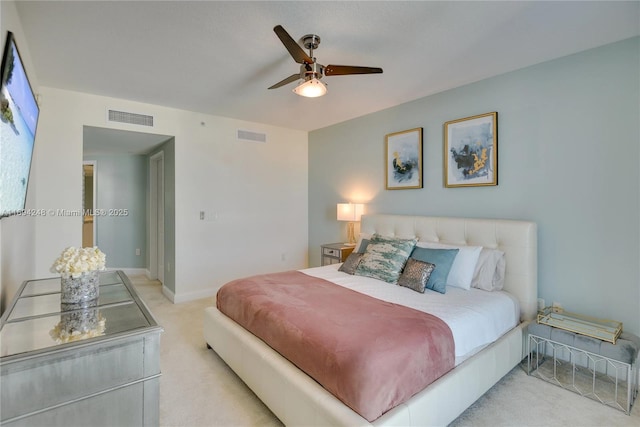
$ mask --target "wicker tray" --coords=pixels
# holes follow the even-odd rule
[[[595,338],[615,344],[622,331],[622,323],[615,321],[590,317],[568,312],[560,311],[556,311],[551,307],[547,307],[538,313],[537,320],[538,323],[573,332],[579,334]]]

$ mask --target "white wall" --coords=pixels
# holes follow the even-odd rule
[[[35,250],[35,218],[13,216],[0,220],[0,312],[2,312],[19,286],[26,278],[33,277],[35,270],[35,261],[32,255]],[[6,1],[0,1],[0,49],[4,48],[6,40],[7,31],[11,31],[14,35],[31,84],[34,90],[38,92],[38,83],[37,76],[33,67],[29,50],[15,6],[14,2]],[[33,208],[35,204],[36,183],[29,180],[26,207]]]
[[[494,217],[531,220],[538,224],[539,260],[539,295],[550,304],[558,300],[567,310],[623,321],[625,331],[640,333],[640,274],[638,264],[640,249],[640,175],[638,167],[640,148],[640,38],[635,38],[544,63],[444,92],[310,133],[309,143],[310,241],[310,264],[320,264],[320,244],[345,239],[344,224],[336,222],[336,203],[344,201],[364,202],[368,212],[469,217]],[[498,111],[499,185],[494,187],[443,188],[443,122],[492,111]],[[423,126],[424,189],[385,191],[383,162],[385,134]],[[325,167],[331,163],[331,174]]]
[[[81,209],[81,173],[83,138],[83,125],[141,131],[175,136],[176,265],[168,267],[175,270],[175,302],[214,294],[219,286],[238,277],[264,272],[301,268],[307,265],[308,231],[307,184],[307,133],[303,132],[122,100],[50,88],[42,87],[41,116],[36,143],[37,148],[33,166],[38,189],[35,204],[40,210]],[[36,218],[35,249],[35,275],[39,277],[50,275],[48,269],[63,247],[81,244],[81,218],[56,215]],[[105,122],[108,109],[154,115],[154,128]],[[237,128],[267,133],[267,144],[249,143],[235,140]],[[203,209],[216,220],[201,221],[198,214]]]

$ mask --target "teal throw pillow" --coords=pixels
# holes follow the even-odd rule
[[[360,262],[356,268],[355,273],[357,275],[375,278],[393,284],[397,283],[406,262],[413,250],[418,239],[399,239],[374,235],[371,239],[364,253]]]
[[[362,239],[362,240],[359,247],[357,248],[356,252],[359,253],[363,253],[365,252],[367,247],[369,244],[370,240],[368,239]]]
[[[433,264],[436,266],[430,275],[426,286],[427,288],[443,294],[446,292],[446,282],[454,260],[460,249],[437,249],[417,247],[412,252],[411,257],[415,259]]]

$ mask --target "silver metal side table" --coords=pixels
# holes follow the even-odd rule
[[[528,325],[527,354],[527,370],[528,374],[622,411],[629,415],[638,393],[638,369],[636,361],[640,348],[640,338],[632,334],[623,332],[615,337],[616,344],[549,324],[533,322]],[[565,321],[569,322],[571,315],[565,315]],[[606,333],[603,327],[598,333]],[[593,326],[586,324],[583,328]]]
[[[60,302],[60,278],[25,281],[2,317],[0,328],[0,424],[8,426],[38,425],[57,426],[81,425],[102,426],[158,426],[159,422],[160,337],[162,330],[134,289],[126,275],[118,270],[100,273],[100,293],[97,303],[90,307],[62,310]],[[84,324],[92,327],[81,329],[87,332],[70,337],[63,332],[69,330],[69,324]]]
[[[330,243],[321,245],[321,264],[322,266],[344,262],[348,256],[348,255],[352,253],[356,246],[351,246],[344,243]]]

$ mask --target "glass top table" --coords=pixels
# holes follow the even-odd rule
[[[136,293],[127,276],[122,271],[107,271],[99,273],[99,298],[92,306],[80,308],[61,306],[61,281],[59,277],[27,281],[23,283],[12,303],[3,314],[0,329],[0,361],[6,360],[31,353],[36,354],[42,351],[48,351],[57,346],[81,345],[88,340],[94,341],[139,332],[147,332],[149,328],[161,329],[143,302]],[[70,335],[71,330],[82,331]]]

